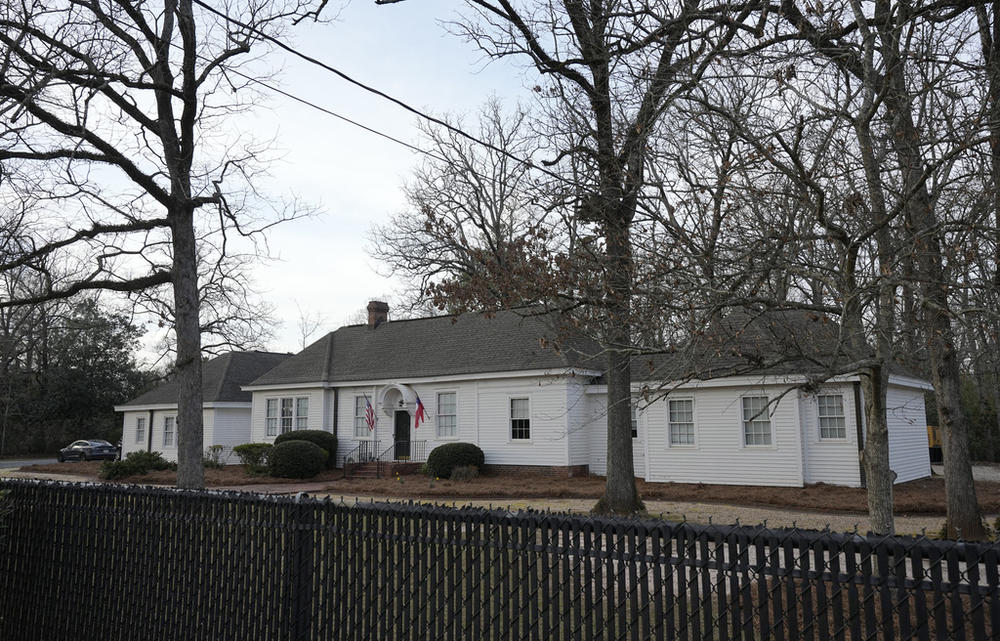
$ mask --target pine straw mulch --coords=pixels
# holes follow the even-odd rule
[[[605,478],[596,476],[570,478],[523,473],[482,476],[466,481],[433,480],[421,475],[404,476],[385,479],[344,479],[342,470],[328,470],[308,482],[328,481],[326,491],[332,494],[398,497],[458,501],[465,499],[577,498],[597,500],[603,492]],[[781,507],[822,512],[866,513],[867,509],[865,490],[821,484],[810,485],[803,488],[787,487],[733,486],[678,483],[647,483],[637,479],[638,491],[643,499],[690,502],[722,503],[735,505]],[[895,513],[901,515],[914,514],[941,515],[945,513],[944,481],[940,476],[901,484],[895,487]],[[206,484],[210,487],[227,487],[258,484],[296,484],[299,480],[247,475],[241,466],[235,465],[219,469],[206,469]],[[100,462],[75,462],[27,466],[22,471],[92,476],[96,481]],[[1000,513],[1000,482],[981,481],[976,483],[978,499],[983,512],[988,515]],[[124,480],[129,482],[171,485],[176,482],[176,473],[163,471]]]

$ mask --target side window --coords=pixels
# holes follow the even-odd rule
[[[510,404],[511,440],[527,440],[531,438],[530,429],[530,402],[528,398],[511,398]]]
[[[138,417],[136,423],[135,443],[141,443],[145,442],[146,417]]]
[[[369,428],[366,419],[366,398],[363,396],[354,396],[354,433],[355,437],[363,438],[367,438],[371,436]]]
[[[693,406],[693,399],[670,399],[668,403],[669,415],[669,445],[694,445],[695,441]]]
[[[845,440],[847,436],[843,399],[843,395],[817,395],[818,419],[821,439],[828,440]]]
[[[631,436],[634,439],[638,437],[637,405],[636,399],[633,399],[630,404],[630,414]]]
[[[308,428],[309,397],[300,397],[296,399],[296,406],[295,429],[298,430],[304,430]]]
[[[768,446],[772,444],[771,426],[768,411],[768,398],[764,396],[749,396],[742,398],[744,445],[749,446]]]
[[[280,429],[282,434],[292,431],[293,421],[293,398],[282,398],[280,401],[281,412],[280,417]]]
[[[272,398],[266,400],[266,419],[265,417],[266,433],[267,436],[277,436],[278,416],[278,399]]]
[[[164,418],[163,445],[165,447],[174,447],[175,422],[175,416],[168,416]]]
[[[437,425],[437,437],[453,437],[457,435],[457,401],[455,392],[437,393],[436,425]]]

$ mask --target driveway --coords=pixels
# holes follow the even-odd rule
[[[41,458],[30,458],[8,459],[0,459],[0,469],[18,468],[29,465],[38,464],[49,464],[58,462],[55,457],[43,457]]]
[[[994,463],[981,463],[972,465],[972,471],[974,480],[979,481],[991,481],[1000,482],[1000,464]],[[935,464],[931,466],[935,475],[944,476],[944,466]]]

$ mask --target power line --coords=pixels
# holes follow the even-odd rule
[[[475,143],[564,182],[571,182],[564,177],[529,160],[520,157],[466,132],[460,128],[420,110],[395,97],[356,79],[327,63],[301,52],[257,28],[244,23],[208,5],[202,0],[191,0],[197,5],[228,22],[257,35],[262,39],[272,43],[289,53],[303,60],[321,68],[366,91],[391,102],[423,119],[443,127]],[[421,153],[430,153],[420,149]]]
[[[235,69],[230,69],[226,72],[237,75],[248,81],[259,85],[267,89],[328,115],[336,118],[416,152],[446,163],[450,161],[441,156],[366,125],[311,101],[281,89],[271,84],[243,73]]]

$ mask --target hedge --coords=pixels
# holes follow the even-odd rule
[[[482,467],[484,463],[484,453],[479,447],[471,443],[458,442],[441,445],[435,448],[427,458],[427,470],[434,476],[440,478],[450,478],[454,468],[464,466],[474,466],[478,468]]]
[[[275,477],[304,479],[313,477],[325,468],[329,454],[324,449],[312,442],[301,440],[286,440],[273,446],[269,455],[269,464],[270,474]]]
[[[293,440],[309,441],[317,445],[326,451],[328,455],[326,466],[329,469],[333,469],[336,464],[337,439],[332,433],[321,430],[299,430],[281,434],[275,438],[274,445]]]

